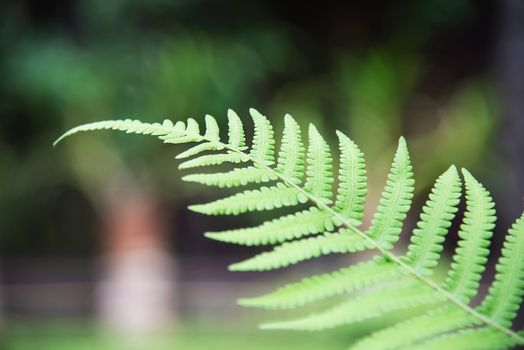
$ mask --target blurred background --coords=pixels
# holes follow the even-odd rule
[[[102,132],[75,137],[53,149],[51,144],[62,132],[78,124],[104,119],[137,118],[148,122],[191,117],[201,121],[207,112],[225,125],[227,108],[235,109],[251,129],[247,108],[254,107],[269,117],[280,132],[285,112],[293,115],[303,127],[313,121],[334,146],[336,128],[349,134],[366,154],[370,185],[369,210],[376,206],[400,134],[407,138],[414,164],[417,196],[406,231],[411,229],[431,184],[451,163],[467,168],[493,192],[499,215],[493,248],[498,249],[507,228],[523,209],[524,179],[524,3],[518,0],[345,1],[335,2],[172,0],[62,0],[51,2],[32,0],[0,1],[0,345],[1,349],[101,349],[132,348],[226,349],[342,348],[377,325],[372,323],[317,335],[257,331],[257,322],[283,315],[243,309],[234,304],[237,297],[264,293],[283,281],[349,264],[353,257],[334,257],[273,273],[227,273],[227,265],[247,257],[256,250],[229,246],[203,238],[203,232],[256,224],[261,219],[249,214],[236,218],[206,218],[187,211],[186,205],[216,198],[218,191],[181,183],[174,155],[179,148],[145,137]],[[491,255],[486,282],[492,273],[497,253]],[[457,234],[450,234],[448,257]]]

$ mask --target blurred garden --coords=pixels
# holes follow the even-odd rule
[[[7,0],[0,3],[0,274],[0,348],[5,349],[217,349],[315,349],[342,348],[377,325],[370,322],[320,334],[259,331],[257,322],[276,317],[273,313],[241,308],[235,299],[269,290],[279,282],[347,264],[347,256],[332,257],[294,268],[262,274],[227,272],[227,265],[244,258],[258,249],[232,246],[206,239],[202,233],[255,223],[261,214],[248,214],[235,218],[203,217],[186,209],[187,205],[214,199],[219,191],[182,182],[174,154],[182,149],[150,138],[103,132],[81,135],[53,147],[53,141],[72,126],[100,120],[132,118],[150,122],[191,117],[202,122],[207,113],[225,126],[228,107],[234,109],[251,129],[248,112],[252,106],[271,119],[278,136],[283,127],[283,116],[289,112],[304,129],[312,121],[333,146],[337,145],[335,130],[342,130],[358,144],[366,155],[369,178],[369,209],[376,207],[400,135],[406,138],[411,151],[416,184],[416,198],[406,230],[411,228],[433,180],[451,164],[470,169],[493,193],[499,217],[493,242],[495,249],[500,248],[504,231],[524,208],[524,4],[516,0],[433,0],[317,2],[177,0],[60,0],[53,2]],[[491,256],[486,279],[493,275],[495,256]],[[371,212],[364,219],[369,224]]]

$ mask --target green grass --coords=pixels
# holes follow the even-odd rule
[[[218,327],[201,324],[188,324],[180,325],[172,331],[150,337],[138,336],[120,336],[110,335],[90,325],[78,323],[40,322],[20,322],[9,325],[1,338],[0,348],[4,350],[115,350],[123,349],[128,350],[162,350],[167,349],[202,350],[212,349],[217,350],[230,350],[239,349],[260,350],[299,349],[304,350],[324,348],[344,348],[345,337],[333,337],[331,331],[323,334],[284,332],[266,332],[253,329],[241,329],[224,325]]]

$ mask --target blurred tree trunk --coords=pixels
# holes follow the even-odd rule
[[[114,152],[110,146],[87,138],[70,146],[72,163],[79,184],[92,199],[103,221],[102,234],[102,275],[97,289],[96,300],[98,314],[106,329],[124,335],[125,340],[134,334],[139,337],[169,328],[175,320],[175,290],[176,272],[174,260],[167,250],[167,239],[165,222],[154,194],[143,188],[143,184],[139,184],[118,153]],[[74,162],[76,158],[91,161]]]
[[[140,189],[127,188],[116,195],[112,195],[105,210],[104,254],[103,263],[104,268],[103,275],[98,291],[98,305],[101,318],[107,329],[118,332],[127,336],[134,335],[139,336],[152,335],[158,331],[169,329],[174,320],[174,264],[167,250],[165,226],[154,197]]]
[[[500,35],[498,43],[497,67],[503,111],[502,130],[503,147],[507,155],[509,174],[508,190],[506,196],[507,209],[503,212],[514,217],[521,214],[523,207],[524,185],[524,77],[524,0],[504,0],[499,3],[500,13],[499,19],[500,27]]]
[[[524,81],[524,0],[504,0],[499,2],[500,16],[499,15],[500,31],[497,52],[497,71],[499,78],[500,90],[503,112],[501,135],[508,164],[506,166],[510,174],[499,174],[504,178],[509,180],[505,192],[505,206],[501,212],[502,222],[509,224],[514,221],[516,217],[520,216],[524,208]],[[521,310],[514,325],[519,328],[524,324],[524,316]]]

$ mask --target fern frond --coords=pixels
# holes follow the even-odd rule
[[[264,324],[260,327],[263,329],[281,329],[311,331],[321,330],[363,321],[372,318],[378,317],[388,312],[415,307],[426,304],[433,304],[443,300],[443,297],[436,293],[430,288],[421,284],[417,281],[404,283],[398,283],[390,286],[390,288],[379,288],[353,298],[321,313],[311,315],[301,319]]]
[[[305,185],[305,190],[320,201],[325,204],[331,203],[332,199],[332,185],[333,181],[332,168],[332,160],[329,147],[326,142],[314,126],[310,123],[309,128],[309,143],[307,155],[307,167],[306,171],[307,177]]]
[[[285,241],[319,233],[331,231],[335,229],[331,214],[315,207],[278,218],[255,227],[218,232],[212,232],[206,233],[206,237],[225,242],[246,245],[261,245],[281,243]]]
[[[187,134],[190,134],[187,136],[200,135],[200,128],[198,122],[192,118],[188,118],[186,122],[187,124],[186,130]]]
[[[197,145],[185,151],[178,154],[175,158],[178,159],[182,159],[194,156],[206,151],[213,151],[218,150],[218,147],[216,143],[212,142],[207,142],[205,143],[197,144]],[[180,169],[183,169],[185,167],[179,166]]]
[[[255,167],[248,167],[244,168],[237,168],[228,172],[203,174],[192,174],[182,177],[182,180],[189,182],[195,182],[209,186],[224,187],[228,188],[233,187],[244,186],[251,183],[259,183],[272,181],[277,179],[277,177],[268,173],[262,169]]]
[[[210,115],[206,115],[205,118],[206,131],[203,137],[205,139],[210,140],[214,142],[219,142],[220,140],[220,131],[219,127],[215,118]]]
[[[176,156],[177,159],[182,159],[194,156],[203,152],[207,151],[211,151],[222,150],[223,148],[219,141],[220,141],[219,128],[215,119],[211,115],[206,115],[205,119],[206,127],[206,131],[204,137],[205,139],[210,140],[203,143],[197,145],[181,153]],[[178,167],[182,169],[184,167]]]
[[[285,116],[285,125],[278,158],[276,171],[280,173],[284,177],[289,179],[295,183],[300,184],[302,180],[304,168],[304,153],[305,149],[301,137],[300,127],[292,117],[287,113]]]
[[[238,151],[243,151],[247,149],[245,139],[245,135],[242,122],[234,110],[229,109],[227,114],[228,120],[228,143],[231,147],[240,150]]]
[[[268,119],[255,110],[250,109],[255,129],[252,147],[248,150],[241,120],[234,111],[228,110],[228,142],[221,141],[219,128],[214,117],[206,116],[206,130],[202,133],[197,122],[190,118],[183,122],[144,123],[134,120],[116,120],[88,124],[71,129],[55,142],[82,131],[110,129],[130,133],[152,135],[169,144],[197,144],[176,157],[185,160],[179,168],[186,169],[229,163],[230,171],[185,175],[183,180],[221,187],[237,187],[250,184],[252,188],[239,190],[230,196],[205,204],[191,206],[192,210],[212,215],[276,209],[284,206],[297,207],[296,212],[269,220],[255,227],[208,233],[207,237],[226,242],[247,245],[276,245],[272,249],[230,266],[231,270],[245,271],[277,269],[328,254],[349,253],[371,249],[378,253],[372,260],[330,273],[313,276],[285,286],[264,296],[239,300],[242,305],[272,309],[290,309],[338,295],[347,294],[346,301],[325,311],[300,319],[269,324],[263,327],[273,329],[318,330],[384,316],[388,312],[410,308],[415,316],[405,321],[376,332],[355,345],[354,349],[506,349],[517,344],[524,345],[524,334],[511,329],[524,293],[524,215],[513,225],[506,238],[494,281],[487,296],[478,308],[471,306],[470,301],[477,291],[488,253],[488,246],[495,220],[494,205],[488,191],[468,172],[463,169],[466,191],[466,209],[459,233],[459,242],[445,282],[435,281],[431,274],[439,259],[447,232],[456,213],[461,194],[461,180],[454,166],[438,178],[423,209],[406,254],[402,257],[391,251],[398,240],[413,198],[414,184],[411,162],[405,140],[401,137],[380,201],[368,231],[358,229],[362,221],[367,185],[364,157],[358,146],[342,133],[338,132],[340,155],[338,174],[339,185],[334,199],[333,156],[327,143],[314,126],[309,125],[307,152],[304,148],[299,125],[287,114],[279,152],[276,156],[273,129]],[[412,307],[424,305],[424,310]]]
[[[234,163],[236,164],[249,161],[241,155],[233,153],[220,153],[218,154],[209,154],[203,155],[193,159],[183,162],[179,165],[179,169],[188,169],[192,168],[209,166],[214,165],[220,165],[226,163]],[[195,155],[190,152],[187,156],[191,156]],[[186,158],[185,154],[184,156],[178,158]],[[190,149],[190,151],[197,147],[196,145],[194,148]]]
[[[393,245],[398,239],[402,229],[403,222],[410,208],[414,189],[414,182],[411,163],[406,143],[404,138],[400,138],[399,143],[389,175],[376,212],[373,218],[371,226],[367,233],[371,237],[381,245],[386,250],[392,249]]]
[[[496,219],[495,215],[494,204],[489,193],[466,169],[462,170],[465,179],[467,208],[463,221],[458,234],[460,239],[453,260],[446,283],[446,288],[460,298],[465,302],[469,302],[472,297],[477,293],[482,272],[484,271],[489,253],[489,245]]]
[[[193,118],[187,118],[187,125],[182,122],[177,122],[175,125],[175,131],[169,134],[160,137],[165,143],[176,144],[182,144],[195,142],[199,142],[203,141],[203,137],[200,134],[200,129],[198,124]],[[125,132],[132,133],[136,133],[135,130],[130,129]],[[185,125],[185,130],[183,129]]]
[[[410,348],[413,344],[442,334],[466,327],[471,326],[475,321],[472,317],[459,308],[453,305],[447,305],[435,310],[431,310],[427,313],[402,322],[374,333],[358,342],[349,349],[354,350],[373,350],[378,349],[385,350],[406,349]]]
[[[247,260],[229,266],[231,271],[263,271],[281,268],[303,261],[325,255],[336,253],[340,254],[360,251],[372,248],[370,244],[357,235],[344,230],[340,233],[327,233],[321,236],[314,237],[286,243],[276,247],[272,251],[261,253]]]
[[[505,327],[511,327],[512,322],[515,317],[521,303],[524,292],[524,265],[523,261],[524,247],[524,213],[511,227],[505,240],[500,259],[496,266],[496,271],[495,280],[490,289],[486,298],[480,308],[481,312]]]
[[[443,248],[444,237],[447,232],[456,213],[461,193],[461,182],[456,168],[452,166],[443,174],[438,178],[433,189],[432,189],[428,200],[422,210],[421,216],[416,228],[411,237],[411,243],[408,247],[407,260],[410,265],[424,275],[431,274],[431,270],[437,265],[438,259]]]
[[[293,206],[299,204],[297,189],[287,187],[281,184],[270,187],[262,187],[256,190],[248,190],[232,196],[214,201],[210,203],[190,206],[189,209],[203,214],[212,215],[237,215],[249,211],[255,211],[270,210],[286,206]]]
[[[517,345],[517,343],[514,339],[499,331],[488,328],[479,328],[477,329],[473,329],[463,330],[456,333],[447,334],[437,338],[428,341],[417,346],[410,348],[413,350],[436,350],[449,349],[472,350],[502,350]]]
[[[273,292],[259,297],[239,300],[239,304],[244,306],[255,307],[270,309],[290,309],[333,296],[345,293],[352,293],[377,284],[393,281],[406,274],[396,266],[385,262],[380,258],[361,263],[329,273],[322,274],[308,277],[298,282],[290,284],[280,288]]]
[[[138,134],[158,136],[163,136],[178,132],[183,132],[185,128],[182,129],[173,127],[175,126],[171,121],[166,119],[162,124],[156,123],[146,123],[136,120],[127,119],[125,120],[114,120],[95,122],[78,126],[69,130],[56,140],[53,144],[55,146],[64,139],[80,132],[100,130],[115,130]]]
[[[251,108],[250,111],[254,124],[255,133],[253,139],[253,143],[250,155],[255,159],[265,165],[272,165],[274,162],[274,147],[275,141],[273,136],[274,134],[273,129],[269,120],[255,109]]]
[[[362,222],[364,211],[365,198],[367,194],[367,177],[364,156],[356,144],[340,131],[336,131],[339,139],[340,157],[339,183],[338,192],[335,204],[336,211],[346,218],[352,221],[354,226],[358,227]],[[342,225],[341,221],[336,224]]]

